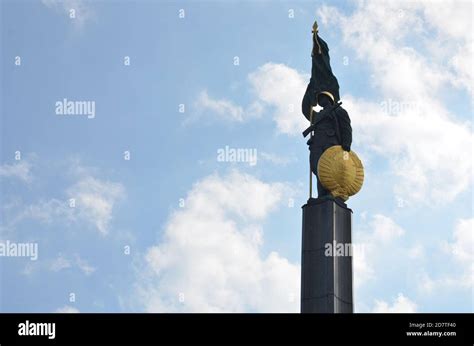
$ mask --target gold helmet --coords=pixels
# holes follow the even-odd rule
[[[315,21],[312,28],[312,33],[314,34],[318,33],[318,25],[317,21]]]
[[[333,94],[331,92],[327,91],[322,91],[318,93],[317,98],[318,104],[319,102],[319,96],[322,94],[327,95],[331,100],[333,105],[335,103],[335,99]]]

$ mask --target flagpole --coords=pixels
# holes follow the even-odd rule
[[[309,163],[309,197],[311,200],[312,196],[312,177],[311,162],[311,158],[310,156]],[[312,125],[313,113],[313,108],[311,105],[310,112],[310,126]],[[311,131],[310,136],[310,140],[312,139],[313,135],[313,131]]]

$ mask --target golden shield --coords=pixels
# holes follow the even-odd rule
[[[339,144],[331,147],[324,151],[319,160],[317,169],[318,177],[321,183],[334,197],[338,197],[346,201],[351,196],[356,194],[362,187],[364,179],[364,169],[361,161],[354,151],[345,152]]]

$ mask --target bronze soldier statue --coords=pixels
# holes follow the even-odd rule
[[[318,198],[334,198],[334,194],[323,186],[318,175],[318,163],[322,154],[330,147],[340,145],[345,152],[350,152],[352,141],[352,133],[351,122],[347,111],[342,108],[339,95],[339,85],[337,79],[332,72],[330,64],[329,51],[327,43],[319,37],[317,22],[313,24],[313,35],[312,68],[311,78],[305,93],[302,104],[302,111],[306,118],[310,121],[310,126],[302,135],[311,134],[311,138],[307,142],[310,152],[310,169],[312,173],[316,175],[317,179]],[[314,112],[312,108],[318,104],[323,108],[320,112]],[[311,199],[312,180],[312,176],[310,176],[310,197]]]

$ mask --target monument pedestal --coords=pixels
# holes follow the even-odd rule
[[[353,313],[352,264],[352,252],[348,253],[348,249],[352,250],[351,238],[352,212],[343,202],[333,200],[311,199],[303,207],[301,279],[301,313]]]

